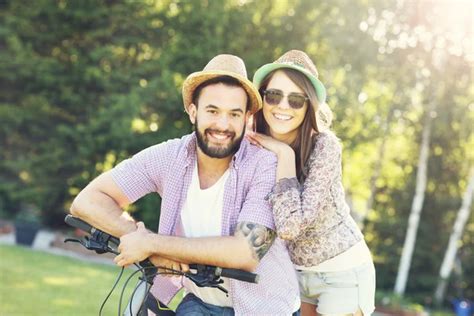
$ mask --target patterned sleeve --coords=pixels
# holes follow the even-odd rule
[[[280,238],[288,240],[294,239],[308,227],[311,226],[317,230],[324,231],[323,225],[327,222],[326,217],[336,217],[336,214],[330,214],[324,211],[336,208],[332,207],[327,207],[332,201],[330,188],[335,181],[339,181],[341,174],[341,146],[337,138],[332,135],[321,135],[317,141],[309,162],[309,168],[308,175],[302,187],[299,183],[296,178],[284,179],[279,180],[269,197],[273,210],[277,232]]]
[[[269,152],[265,153],[267,154],[260,155],[259,160],[253,173],[252,179],[238,218],[238,222],[247,221],[263,225],[270,229],[275,230],[275,225],[270,202],[265,198],[271,191],[275,184],[276,170],[277,160],[275,155]]]
[[[166,142],[145,149],[136,154],[132,157],[123,161],[111,170],[112,178],[132,203],[151,192],[157,192],[161,195],[162,189],[162,183],[167,171],[169,163],[172,160],[169,154],[169,146],[170,142]]]

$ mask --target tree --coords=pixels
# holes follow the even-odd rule
[[[459,241],[461,240],[462,233],[468,218],[471,211],[471,205],[473,197],[474,187],[474,168],[471,168],[468,184],[464,195],[462,205],[458,212],[456,220],[453,227],[453,230],[450,236],[449,241],[439,273],[439,279],[435,294],[435,299],[437,304],[440,305],[444,297],[448,279],[452,270],[458,248]]]
[[[397,294],[402,295],[404,294],[409,271],[417,234],[420,217],[424,199],[427,180],[427,168],[429,153],[429,146],[432,122],[431,113],[429,112],[427,116],[427,121],[424,126],[420,148],[420,152],[418,164],[416,187],[415,195],[413,199],[412,206],[408,222],[408,227],[404,244],[396,281],[394,290]]]

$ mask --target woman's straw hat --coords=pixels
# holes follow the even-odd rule
[[[253,78],[253,81],[256,87],[260,88],[262,81],[266,78],[268,74],[275,70],[283,68],[289,68],[294,69],[304,74],[311,82],[315,89],[318,100],[320,104],[324,104],[326,100],[326,90],[324,86],[318,78],[318,72],[316,67],[310,58],[304,52],[297,50],[290,50],[284,54],[274,62],[269,64],[264,65],[257,70]]]
[[[261,97],[257,90],[252,83],[252,82],[247,79],[247,73],[245,65],[242,59],[236,56],[227,54],[222,54],[212,58],[202,71],[193,73],[188,76],[184,82],[182,89],[183,101],[186,112],[189,106],[192,102],[193,91],[201,84],[208,80],[222,76],[229,76],[239,81],[242,85],[250,99],[250,113],[252,114],[258,111],[262,105]]]
[[[317,125],[319,133],[330,128],[333,116],[331,111],[326,102],[326,90],[324,86],[318,78],[318,72],[316,67],[310,58],[304,52],[297,50],[290,50],[284,54],[274,62],[269,64],[264,65],[257,70],[253,78],[253,82],[256,87],[260,88],[262,83],[270,73],[278,69],[287,68],[294,69],[305,75],[308,78],[315,90],[319,105],[314,104]]]

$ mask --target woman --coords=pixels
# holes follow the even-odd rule
[[[301,315],[316,315],[316,311],[320,314],[342,315],[347,314],[369,315],[374,311],[375,271],[370,252],[358,227],[350,215],[349,208],[345,201],[341,177],[341,145],[335,135],[328,129],[332,118],[331,112],[325,103],[326,93],[324,86],[318,79],[318,73],[314,64],[304,52],[293,50],[286,53],[273,63],[265,65],[258,69],[254,77],[254,83],[259,89],[264,101],[263,108],[254,116],[254,124],[257,132],[248,132],[247,137],[253,143],[272,151],[277,155],[278,161],[276,185],[268,198],[272,204],[277,232],[280,238],[287,240],[292,260],[296,269],[300,285],[301,305]]]

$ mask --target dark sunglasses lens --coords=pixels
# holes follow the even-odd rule
[[[265,102],[271,105],[276,105],[280,103],[283,97],[283,93],[281,91],[273,90],[266,90],[265,93]]]
[[[288,102],[291,107],[295,109],[299,109],[303,107],[305,103],[306,99],[304,96],[297,94],[290,94],[288,97]]]

